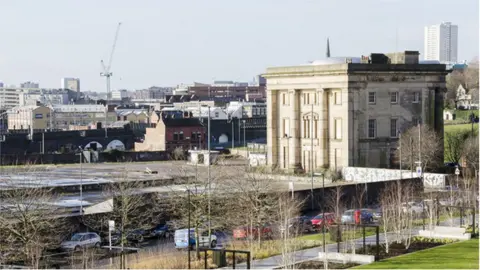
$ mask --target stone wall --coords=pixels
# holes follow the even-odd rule
[[[348,182],[367,183],[371,182],[392,181],[402,179],[409,179],[418,178],[417,173],[406,170],[384,169],[374,168],[352,167],[344,167],[342,170],[342,175],[344,180]],[[447,181],[448,174],[424,173],[423,176],[423,183],[424,187],[429,188],[444,188]]]

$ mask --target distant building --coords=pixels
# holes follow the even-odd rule
[[[415,51],[406,51],[401,53],[387,54],[373,54],[361,57],[332,57],[298,66],[268,68],[266,74],[268,92],[267,101],[267,133],[268,165],[275,169],[312,172],[327,167],[336,171],[348,166],[363,167],[387,167],[396,166],[394,153],[397,146],[399,133],[420,123],[430,126],[443,136],[443,105],[445,88],[445,77],[448,73],[444,64],[421,64],[418,59],[419,53]],[[443,165],[443,153],[441,153],[437,162]]]
[[[22,92],[22,90],[18,88],[13,88],[4,87],[0,88],[0,109],[6,110],[14,107],[19,106],[19,97]]]
[[[156,123],[154,128],[147,128],[144,141],[140,143],[135,143],[135,151],[173,151],[177,148],[181,148],[185,150],[192,149],[203,149],[205,146],[206,127],[202,124],[198,118],[177,118],[171,114],[161,114],[158,122]]]
[[[52,105],[60,105],[69,103],[69,94],[68,90],[60,89],[23,89],[19,95],[19,106],[35,105],[39,102],[42,104],[47,106]]]
[[[115,90],[114,92],[113,90],[111,96],[113,100],[121,100],[125,98],[126,98],[130,97],[128,95],[128,91],[126,90]]]
[[[39,83],[37,83],[28,81],[20,84],[20,88],[39,88]]]
[[[117,109],[115,110],[117,117],[117,121],[127,121],[133,123],[148,123],[149,115],[149,113],[148,109]]]
[[[70,125],[75,126],[85,126],[94,125],[100,122],[104,127],[105,119],[105,106],[101,105],[90,104],[86,105],[53,105],[54,125],[54,129],[69,130]],[[109,123],[115,122],[116,117],[116,113],[113,112],[111,116],[108,117]]]
[[[453,24],[449,22],[445,22],[437,25],[426,26],[424,34],[424,50],[425,60],[436,60],[444,63],[446,62],[457,63],[458,59],[458,26]]]
[[[11,109],[7,111],[8,119],[8,130],[29,130],[33,128],[33,130],[45,130],[50,128],[52,122],[50,118],[51,116],[51,109],[47,107],[43,106],[20,106]]]
[[[135,91],[134,98],[139,100],[160,99],[165,99],[166,94],[167,95],[171,95],[173,92],[173,88],[171,87],[155,87],[155,86],[147,89],[137,90]]]
[[[80,98],[80,90],[81,92],[80,83],[80,79],[78,78],[62,78],[61,81],[61,88],[63,89],[67,89],[75,91],[77,93],[76,98],[76,99]]]
[[[266,116],[267,108],[266,103],[244,102],[233,101],[228,104],[227,108],[227,112],[230,118],[265,118]]]

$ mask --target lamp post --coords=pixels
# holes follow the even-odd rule
[[[80,167],[80,213],[83,217],[83,161],[83,149],[79,146],[80,151],[79,155]]]
[[[244,133],[243,131],[244,135],[243,133],[244,137],[244,146],[246,149],[246,120],[242,120],[243,124],[243,129]]]
[[[322,225],[323,243],[323,251],[325,254],[326,250],[326,241],[325,236],[326,238],[325,225],[326,220],[325,213],[325,206],[324,208],[325,202],[325,177],[324,173],[315,173],[314,175],[318,176],[322,176]]]
[[[188,242],[187,246],[188,252],[188,269],[191,269],[191,250],[190,246],[191,230],[191,207],[190,194],[190,190],[187,188],[186,192],[188,193],[187,197],[188,203]]]

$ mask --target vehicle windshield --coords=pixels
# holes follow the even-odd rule
[[[354,211],[353,210],[349,210],[345,212],[344,211],[344,215],[353,215]]]
[[[320,215],[317,215],[313,218],[316,219],[322,219],[323,218],[323,214],[318,214]]]
[[[82,234],[74,234],[71,239],[71,241],[82,241],[80,240],[84,237],[83,236]]]

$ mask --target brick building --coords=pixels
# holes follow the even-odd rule
[[[135,151],[172,151],[177,148],[180,147],[186,150],[191,149],[201,149],[205,148],[206,127],[202,124],[198,118],[193,118],[189,117],[181,118],[177,117],[173,114],[164,114],[159,117],[158,123],[152,123],[156,126],[148,129],[147,127],[144,141],[140,143],[135,143]]]

